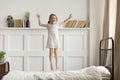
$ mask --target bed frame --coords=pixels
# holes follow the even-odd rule
[[[110,38],[100,40],[99,51],[99,62],[100,66],[105,66],[111,73],[111,79],[109,80],[114,80],[114,41],[112,37],[108,37]],[[103,59],[102,55],[106,55],[107,56],[108,51],[111,51],[112,58],[111,56],[112,59],[111,62],[112,60],[111,64],[112,62],[111,66],[107,66],[103,64],[102,63],[102,59]],[[108,41],[109,42],[110,40],[112,45],[111,48],[106,48],[108,49],[104,48],[106,49],[102,48],[102,44],[104,41]],[[103,52],[104,50],[104,54]],[[105,61],[106,63],[106,60]]]

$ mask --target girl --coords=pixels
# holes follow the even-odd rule
[[[67,19],[58,24],[57,22],[58,20],[57,16],[54,14],[50,14],[48,24],[42,24],[40,20],[40,15],[38,14],[36,15],[38,19],[39,26],[46,27],[48,30],[48,36],[47,43],[46,47],[49,48],[49,56],[50,62],[51,70],[53,70],[52,60],[53,56],[53,52],[55,56],[56,69],[58,70],[59,69],[58,64],[58,54],[59,42],[58,27],[58,26],[62,25],[62,24],[67,22],[71,17],[71,13]]]

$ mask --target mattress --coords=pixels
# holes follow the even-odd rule
[[[100,67],[96,66],[90,66],[92,67],[88,67],[80,70],[72,71],[65,71],[49,72],[33,72],[17,71],[11,71],[6,75],[4,76],[2,80],[103,80],[101,79],[106,80],[107,77],[107,80],[110,79],[110,74],[105,67],[99,66]]]

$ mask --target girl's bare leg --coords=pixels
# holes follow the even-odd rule
[[[52,60],[53,56],[53,51],[54,49],[53,48],[49,48],[49,56],[50,62],[51,70],[53,70]]]
[[[58,70],[59,69],[58,64],[58,49],[56,48],[55,47],[54,52],[56,64],[56,69]]]

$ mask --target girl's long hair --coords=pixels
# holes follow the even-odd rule
[[[57,16],[54,14],[50,14],[48,24],[50,24],[50,18],[53,16],[55,16],[57,20],[58,20]]]

